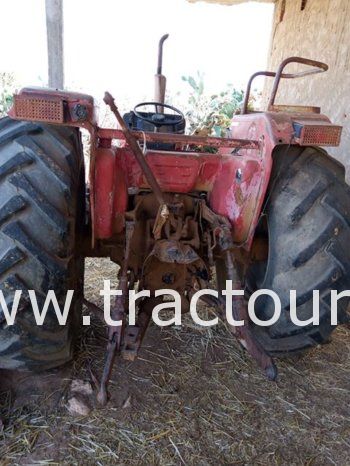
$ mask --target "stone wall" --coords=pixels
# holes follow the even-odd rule
[[[350,178],[350,0],[278,0],[275,8],[274,23],[272,31],[271,48],[268,69],[275,70],[280,62],[288,56],[297,55],[325,62],[329,65],[329,69],[326,73],[294,80],[283,80],[275,103],[284,103],[307,104],[321,106],[321,111],[331,118],[332,122],[344,126],[341,147],[328,150],[347,166],[348,182]],[[266,82],[264,95],[267,96],[271,86],[270,82]],[[293,70],[293,64],[286,69]]]

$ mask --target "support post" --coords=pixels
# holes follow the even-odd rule
[[[48,67],[49,87],[60,89],[63,89],[64,85],[64,70],[63,39],[63,0],[45,0],[46,12],[47,41],[48,59]]]

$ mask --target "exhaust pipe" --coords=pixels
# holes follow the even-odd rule
[[[154,101],[164,104],[165,102],[166,81],[166,77],[162,73],[163,50],[163,46],[164,42],[169,36],[169,34],[164,34],[161,38],[159,42],[158,51],[158,58],[157,69],[155,77],[155,86]]]

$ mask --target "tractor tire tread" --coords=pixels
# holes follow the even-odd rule
[[[74,326],[76,317],[69,315],[66,326],[60,326],[51,305],[44,323],[41,327],[36,325],[30,303],[28,290],[35,290],[39,309],[41,309],[48,290],[54,289],[61,308],[69,285],[71,286],[75,279],[76,218],[79,200],[78,195],[80,171],[83,165],[82,149],[79,132],[74,129],[21,121],[14,121],[7,117],[0,120],[0,288],[7,306],[11,311],[15,289],[23,292],[14,325],[7,325],[2,307],[0,307],[0,368],[38,371],[52,368],[71,360],[76,332]],[[78,306],[70,310],[76,314]]]

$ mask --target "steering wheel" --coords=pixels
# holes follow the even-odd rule
[[[142,102],[134,107],[134,114],[140,119],[152,124],[156,127],[167,126],[171,126],[179,124],[184,123],[185,119],[184,114],[178,109],[172,106],[166,104],[155,102]],[[155,112],[150,116],[146,116],[141,113],[139,109],[146,106],[154,106]],[[159,112],[159,108],[172,110],[175,114],[170,119],[166,114]],[[149,113],[148,111],[143,113]]]

